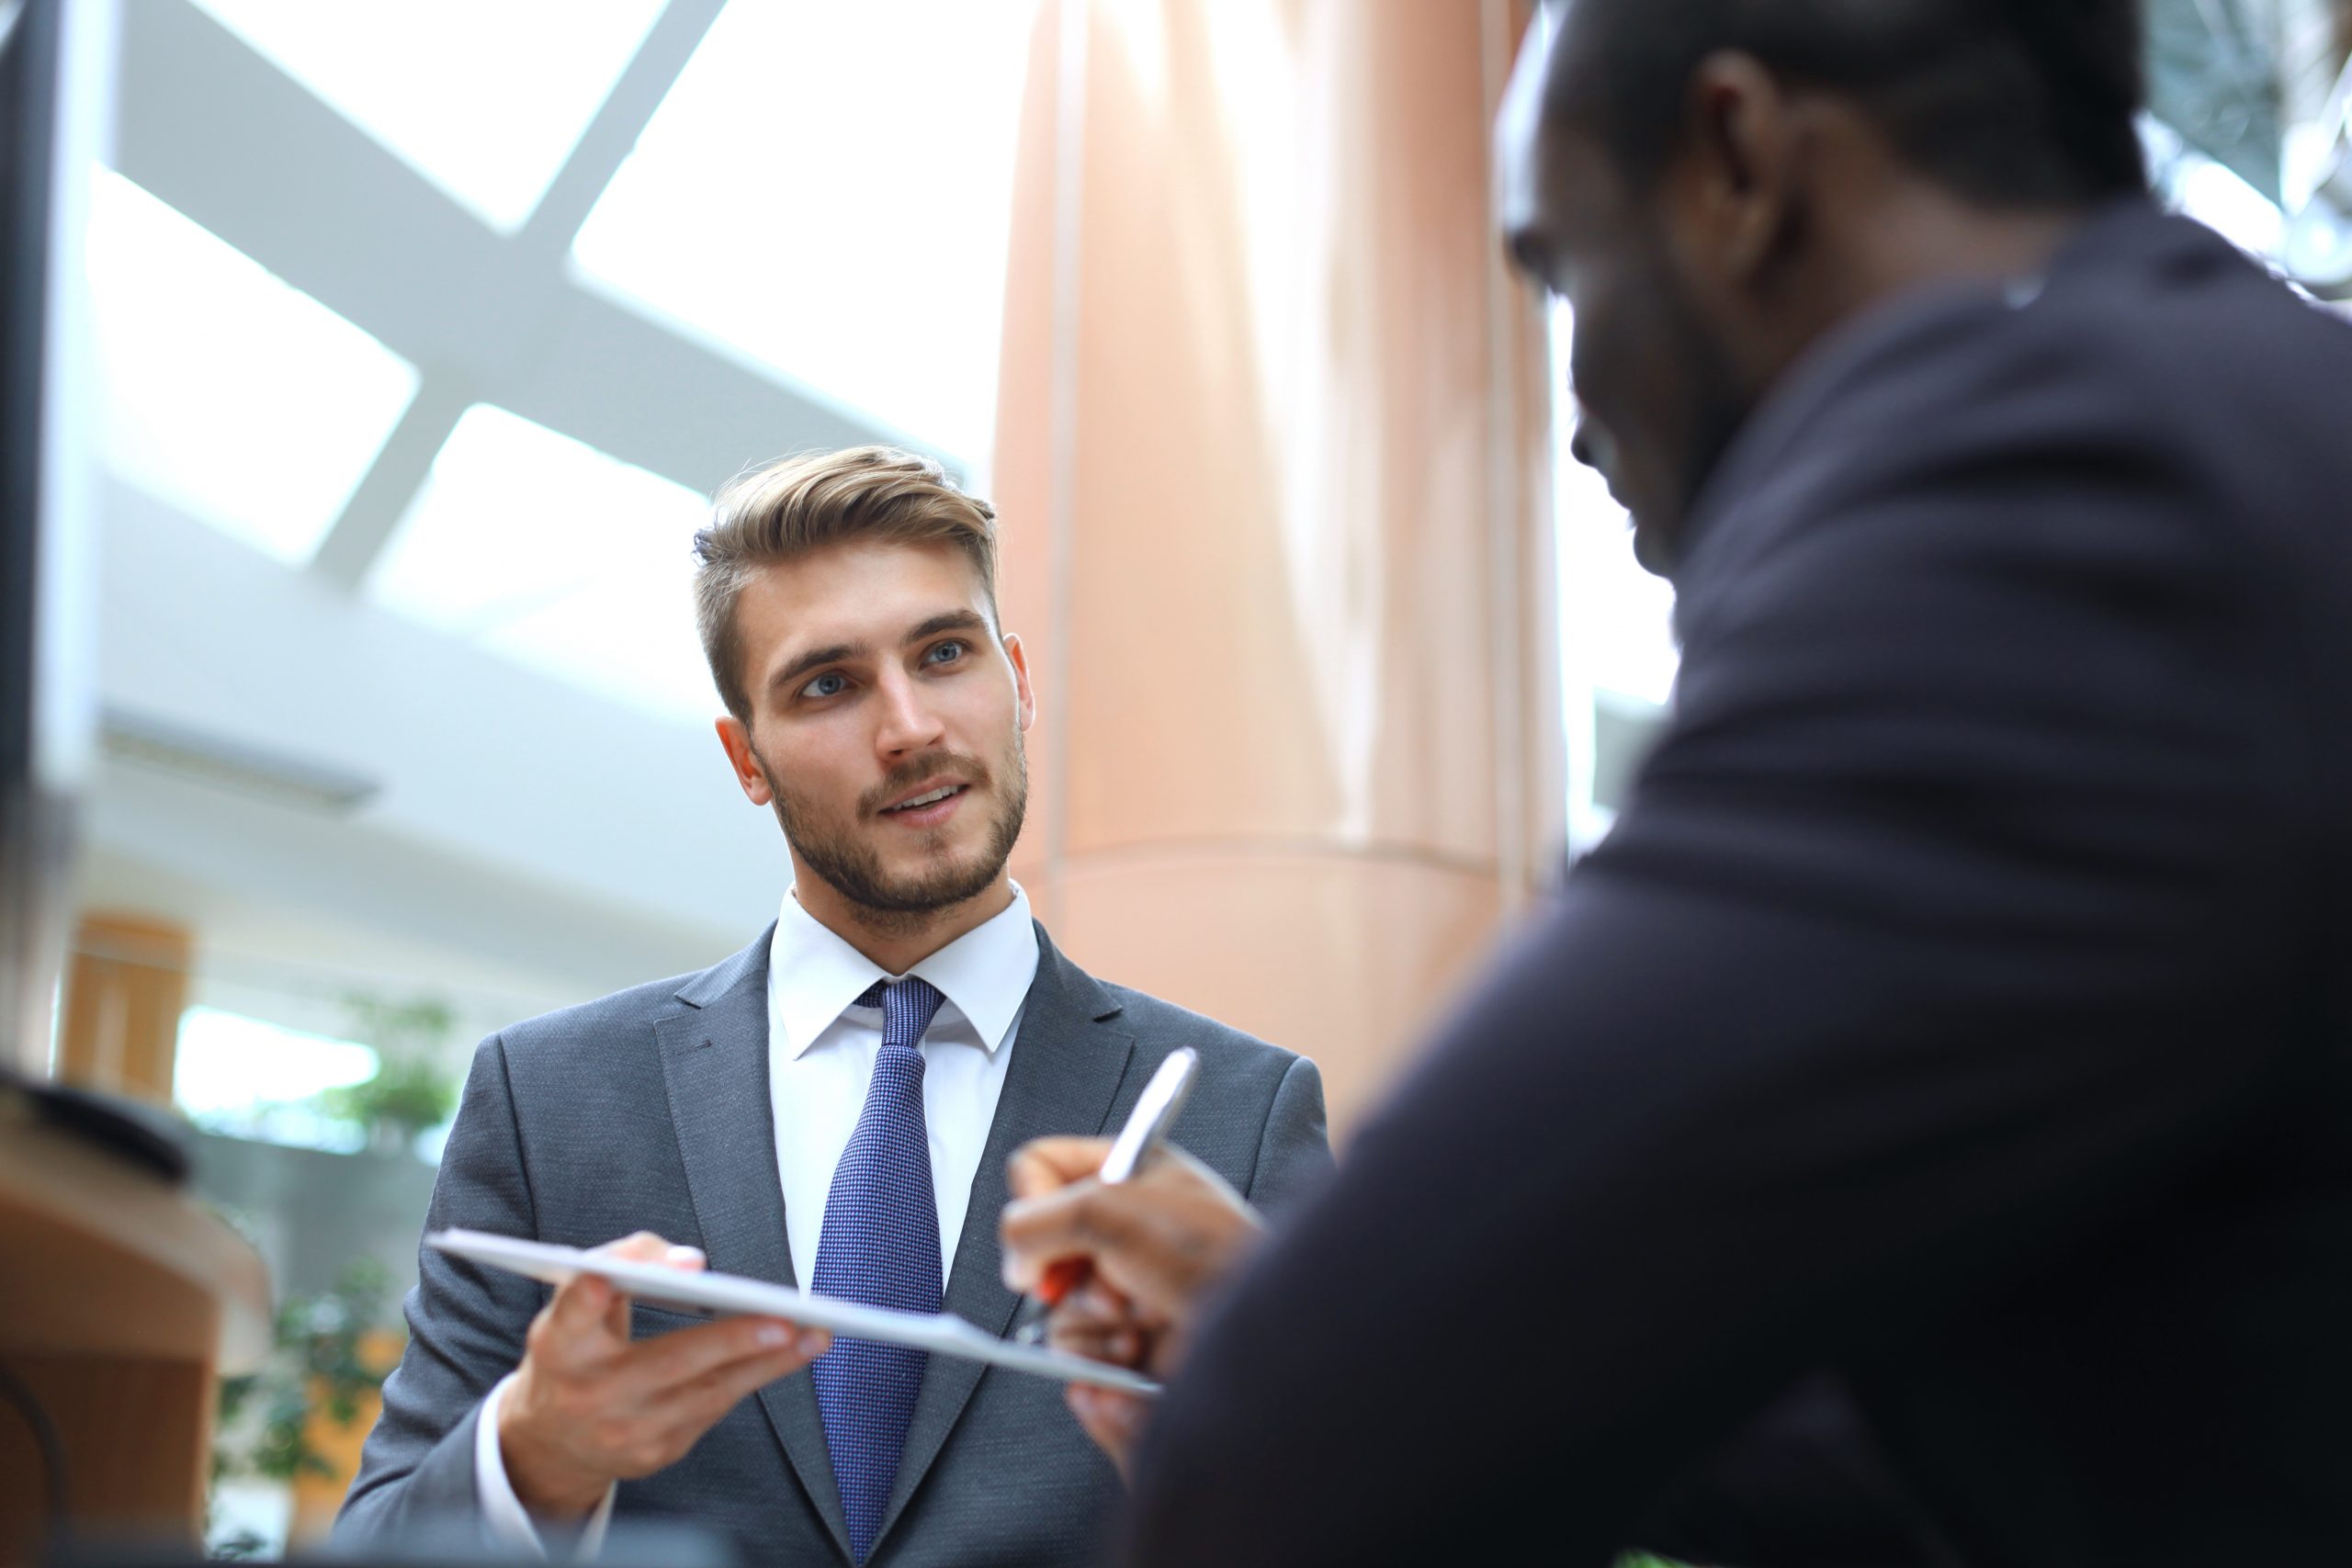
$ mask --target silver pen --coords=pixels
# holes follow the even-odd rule
[[[1129,1179],[1161,1142],[1189,1097],[1198,1069],[1198,1053],[1189,1047],[1171,1051],[1148,1082],[1094,1179],[1103,1185],[1117,1185]],[[1019,1343],[1035,1343],[1043,1339],[1046,1314],[1083,1280],[1085,1266],[1079,1259],[1066,1258],[1049,1264],[1035,1293],[1025,1297],[1012,1326],[1012,1337]]]

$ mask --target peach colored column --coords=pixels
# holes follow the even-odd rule
[[[1315,1056],[1344,1128],[1558,854],[1560,804],[1543,343],[1538,302],[1503,272],[1489,210],[1488,128],[1527,7],[1510,0],[1047,0],[1034,48],[1015,202],[994,495],[1005,527],[1005,616],[1034,650],[1044,712],[1032,739],[1033,813],[1014,865],[1055,936],[1080,963]]]

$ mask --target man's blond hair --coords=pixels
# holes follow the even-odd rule
[[[875,445],[776,460],[739,476],[718,493],[710,523],[695,535],[697,627],[717,686],[730,713],[748,725],[752,717],[735,609],[741,592],[760,569],[828,545],[852,540],[955,544],[964,551],[978,574],[991,615],[995,615],[996,548],[993,508],[956,487],[936,459]]]

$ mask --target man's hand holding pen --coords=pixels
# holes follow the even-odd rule
[[[1013,1289],[1034,1292],[1055,1263],[1076,1258],[1086,1267],[1085,1278],[1059,1300],[1049,1320],[1048,1343],[1057,1348],[1135,1368],[1164,1380],[1179,1364],[1200,1312],[1264,1236],[1263,1220],[1227,1183],[1181,1150],[1165,1145],[1126,1181],[1111,1185],[1094,1179],[1113,1145],[1108,1138],[1054,1137],[1035,1141],[1014,1153],[1007,1172],[1012,1200],[1001,1220],[1005,1280]],[[1124,1469],[1149,1402],[1112,1391],[1072,1385],[1069,1403],[1083,1427]]]

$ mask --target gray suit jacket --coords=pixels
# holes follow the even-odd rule
[[[767,933],[739,953],[702,974],[636,988],[510,1027],[479,1047],[428,1215],[427,1227],[461,1226],[587,1247],[643,1228],[704,1248],[712,1270],[793,1284],[768,1089]],[[1040,959],[946,1288],[947,1308],[997,1334],[1007,1329],[1017,1303],[1001,1282],[997,1227],[1008,1155],[1033,1136],[1115,1129],[1159,1060],[1180,1044],[1201,1052],[1204,1070],[1172,1136],[1261,1205],[1277,1206],[1329,1168],[1320,1080],[1312,1063],[1148,996],[1096,981],[1060,955],[1039,930]],[[1118,1487],[1115,1474],[1069,1416],[1057,1383],[963,1359],[934,1357],[925,1374],[888,1511],[870,1562],[877,1568],[1045,1568],[1088,1560]],[[425,1248],[406,1312],[412,1335],[337,1527],[338,1541],[447,1529],[450,1518],[478,1517],[473,1461],[476,1414],[490,1387],[515,1366],[547,1288]],[[616,1521],[661,1517],[718,1532],[751,1563],[850,1563],[843,1516],[809,1377],[804,1371],[770,1385],[734,1409],[678,1464],[619,1488]],[[639,1305],[640,1336],[686,1320]]]

